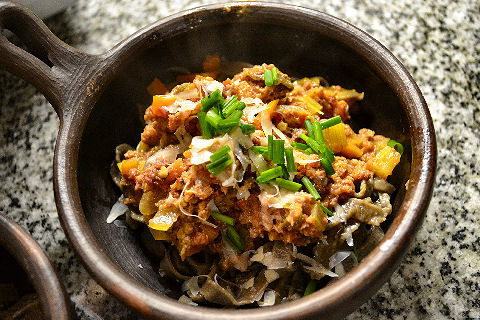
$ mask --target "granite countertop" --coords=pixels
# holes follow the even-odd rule
[[[400,267],[380,291],[347,319],[480,319],[480,185],[480,162],[477,148],[480,144],[480,1],[458,1],[438,0],[418,1],[369,1],[299,0],[298,4],[324,11],[348,21],[371,34],[393,52],[404,64],[414,77],[423,93],[431,111],[438,139],[438,170],[433,197],[425,219],[410,250]],[[0,190],[0,212],[16,221],[30,232],[46,252],[66,286],[80,319],[136,319],[135,314],[117,301],[93,281],[70,249],[60,225],[54,203],[52,169],[54,147],[59,120],[46,99],[32,86],[13,75],[0,71]],[[90,53],[101,53],[138,29],[168,14],[214,1],[188,0],[155,1],[151,0],[79,0],[74,6],[45,21],[55,34],[70,45]]]

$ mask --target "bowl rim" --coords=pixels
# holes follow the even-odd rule
[[[32,236],[16,223],[7,217],[0,215],[0,246],[4,248],[15,260],[21,267],[28,276],[30,281],[39,297],[43,314],[46,319],[61,319],[65,320],[74,318],[69,298],[52,265],[42,249]]]
[[[374,38],[349,23],[325,13],[290,4],[251,1],[212,4],[188,10],[163,18],[133,34],[104,55],[108,62],[105,69],[117,65],[119,60],[126,58],[134,51],[150,43],[163,28],[176,25],[185,26],[185,21],[189,18],[197,21],[203,13],[247,8],[293,19],[309,19],[332,32],[331,38],[342,43],[364,58],[369,65],[395,92],[406,114],[412,142],[412,160],[409,187],[395,218],[381,242],[356,268],[334,283],[302,299],[266,308],[231,310],[187,306],[156,292],[137,282],[110,259],[102,250],[87,222],[82,209],[76,177],[80,139],[70,140],[66,137],[81,137],[86,123],[85,109],[74,112],[73,117],[78,116],[81,122],[64,124],[57,139],[54,162],[55,197],[62,225],[72,246],[91,276],[115,297],[144,316],[151,318],[190,319],[269,319],[306,318],[315,315],[328,315],[332,318],[345,316],[366,301],[389,277],[399,264],[410,245],[427,209],[432,194],[436,165],[436,143],[434,127],[427,105],[415,81],[397,58]],[[95,97],[83,101],[93,107]]]

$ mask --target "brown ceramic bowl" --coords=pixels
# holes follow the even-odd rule
[[[17,224],[0,214],[0,255],[2,274],[2,281],[7,281],[17,290],[19,295],[30,294],[36,293],[39,302],[42,315],[35,316],[34,310],[38,310],[36,303],[29,303],[28,307],[22,308],[22,316],[15,319],[47,319],[64,320],[73,319],[70,302],[61,283],[48,259],[42,250],[33,238]],[[10,273],[7,275],[2,273]],[[23,278],[26,274],[27,278]]]
[[[237,2],[226,4],[217,4],[191,10],[165,18],[137,32],[103,55],[95,56],[77,51],[56,39],[41,22],[23,8],[4,3],[0,4],[0,24],[15,33],[29,48],[30,54],[12,45],[4,38],[0,39],[0,65],[32,82],[45,94],[59,115],[61,122],[55,153],[54,173],[56,202],[63,227],[72,246],[94,279],[121,301],[148,318],[191,319],[260,319],[341,318],[365,302],[390,276],[397,267],[413,239],[423,217],[431,197],[436,161],[435,135],[430,114],[420,91],[409,73],[392,54],[372,37],[344,21],[313,10],[278,3]],[[228,60],[254,63],[271,62],[291,76],[323,76],[331,83],[365,92],[366,99],[362,103],[362,112],[354,116],[353,128],[366,127],[404,143],[406,151],[394,182],[398,188],[393,200],[394,209],[384,239],[357,267],[343,278],[309,296],[296,301],[266,308],[238,310],[192,307],[178,303],[179,285],[173,285],[158,275],[158,265],[153,264],[143,252],[133,232],[104,222],[119,194],[109,177],[109,167],[114,155],[113,150],[120,143],[136,144],[142,129],[137,105],[151,102],[145,88],[155,76],[166,82],[172,81],[166,71],[168,67],[179,66],[200,72],[202,60],[209,54],[217,54]],[[404,186],[409,180],[408,191]]]

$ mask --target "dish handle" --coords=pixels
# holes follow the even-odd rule
[[[0,68],[4,69],[21,77],[35,86],[50,102],[61,119],[72,111],[72,101],[74,89],[83,83],[87,84],[101,60],[99,56],[91,55],[80,51],[68,45],[56,37],[38,17],[27,8],[21,5],[6,1],[0,1]],[[19,38],[27,49],[25,50],[14,44],[5,36],[3,30],[8,30]]]

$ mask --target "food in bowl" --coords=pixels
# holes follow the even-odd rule
[[[350,118],[349,109],[364,97],[363,93],[329,85],[320,77],[293,80],[271,64],[251,66],[223,81],[217,81],[221,68],[219,57],[207,57],[203,74],[179,76],[180,83],[168,91],[158,79],[148,89],[155,95],[144,116],[146,124],[136,150],[124,144],[118,147],[112,177],[122,191],[122,196],[112,210],[106,222],[112,222],[123,212],[127,212],[127,222],[131,227],[143,229],[142,237],[150,249],[161,258],[161,272],[183,282],[182,288],[185,294],[178,300],[191,304],[206,303],[230,306],[253,305],[265,306],[296,299],[337,278],[356,265],[384,236],[380,225],[392,211],[390,197],[396,188],[386,181],[400,160],[403,149],[401,144],[365,128],[356,132],[346,123]]]

